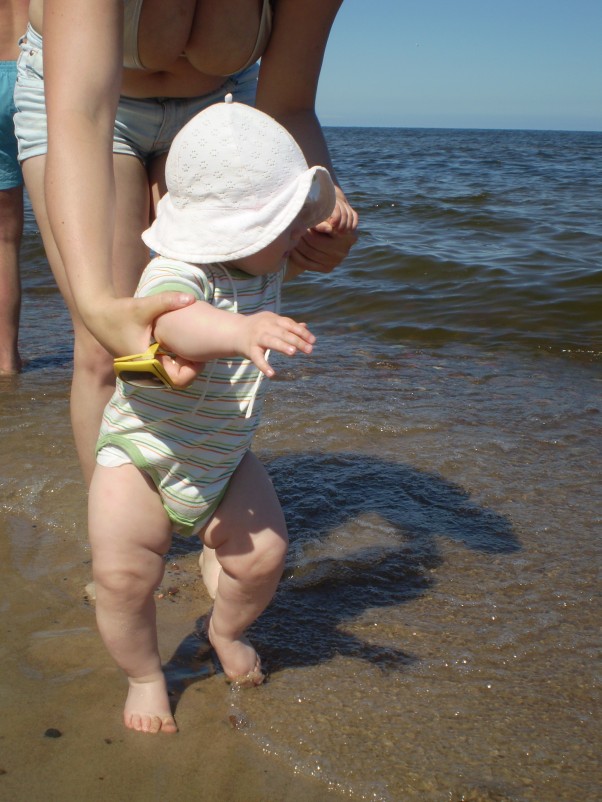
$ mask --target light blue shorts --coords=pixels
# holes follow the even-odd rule
[[[259,66],[255,64],[236,75],[227,78],[219,89],[203,96],[191,98],[147,98],[143,99],[122,97],[119,102],[114,129],[113,153],[137,156],[144,163],[168,150],[175,136],[185,124],[201,110],[223,100],[226,93],[231,93],[236,101],[254,105]],[[43,77],[42,37],[29,25],[26,36],[20,41],[21,53],[17,62],[17,83],[15,89],[15,103],[17,110],[15,122],[20,162],[35,156],[44,155],[47,151],[47,129]]]
[[[17,145],[13,117],[15,111],[13,96],[17,71],[16,62],[12,61],[0,61],[0,190],[8,190],[22,185],[23,181],[21,171],[17,157]]]

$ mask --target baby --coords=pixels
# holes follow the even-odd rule
[[[139,297],[169,289],[195,294],[195,304],[164,315],[155,322],[153,349],[143,356],[116,360],[117,386],[103,418],[89,500],[89,523],[99,631],[110,653],[128,677],[129,689],[123,717],[127,727],[144,732],[176,732],[158,649],[154,591],[161,582],[172,533],[198,535],[205,546],[215,550],[220,569],[216,581],[214,606],[207,621],[207,634],[229,681],[254,686],[264,681],[260,659],[244,633],[271,601],[282,573],[287,546],[287,532],[282,510],[266,470],[250,450],[266,384],[261,378],[275,375],[268,361],[269,351],[311,354],[315,338],[305,324],[279,315],[280,293],[288,256],[306,230],[329,218],[336,201],[329,173],[322,167],[309,168],[293,137],[269,116],[226,98],[226,102],[205,109],[186,125],[173,142],[166,164],[167,195],[159,202],[157,218],[142,238],[158,255],[146,268],[137,291]],[[170,354],[201,365],[198,375],[185,389],[174,389],[164,368]]]

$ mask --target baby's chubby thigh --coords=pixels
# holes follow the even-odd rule
[[[203,544],[215,550],[221,566],[232,576],[243,576],[247,582],[258,581],[282,569],[288,544],[288,534],[283,512],[271,480],[265,468],[255,455],[249,450],[236,469],[216,513],[200,535]]]
[[[116,468],[96,464],[90,488],[88,509],[89,521],[89,535],[92,551],[94,578],[97,584],[97,594],[99,583],[116,592],[128,594],[135,593],[145,595],[152,592],[160,582],[164,571],[164,555],[169,549],[171,542],[171,526],[156,488],[148,476],[129,462]]]

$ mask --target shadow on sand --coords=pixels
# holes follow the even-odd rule
[[[312,453],[272,457],[261,455],[273,481],[286,516],[291,544],[284,576],[272,604],[251,629],[251,637],[271,673],[287,668],[304,667],[327,661],[339,654],[367,660],[385,670],[399,670],[414,660],[413,656],[396,648],[369,645],[345,631],[345,626],[368,609],[394,607],[427,593],[436,580],[432,573],[443,561],[438,544],[440,538],[451,540],[469,549],[493,555],[514,553],[521,547],[507,518],[474,503],[461,487],[441,477],[406,465],[353,453],[324,454]],[[183,640],[165,668],[174,705],[188,685],[216,672],[200,619],[195,630]],[[174,540],[174,553],[191,550],[186,541]]]

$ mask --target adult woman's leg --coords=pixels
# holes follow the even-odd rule
[[[115,380],[112,364],[112,358],[87,330],[75,307],[65,270],[49,226],[44,196],[45,155],[26,159],[23,165],[23,174],[49,262],[56,281],[71,314],[74,332],[74,365],[71,396],[71,418],[76,446],[85,481],[89,484],[94,467],[94,451],[103,411],[113,391]],[[115,289],[121,295],[132,295],[148,258],[148,251],[139,237],[148,224],[149,206],[148,179],[144,165],[134,156],[114,155],[114,166],[116,189],[116,205],[113,260]]]
[[[258,617],[271,601],[281,577],[288,543],[287,531],[283,513],[271,481],[264,467],[252,453],[248,452],[231,479],[228,489],[214,517],[203,534],[203,542],[215,549],[222,568],[218,581],[215,602],[209,623],[209,638],[219,657],[226,674],[230,679],[248,680],[250,684],[258,684],[263,678],[259,669],[259,661],[254,649],[245,636],[245,631]]]

